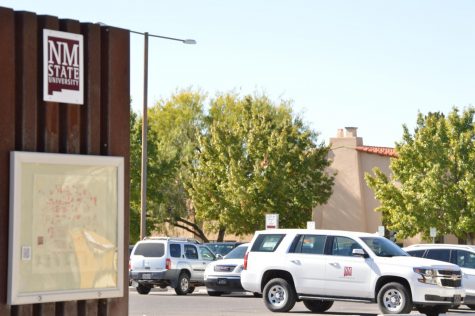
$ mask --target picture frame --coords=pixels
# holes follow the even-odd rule
[[[13,305],[63,301],[123,297],[124,290],[124,158],[120,157],[27,152],[13,151],[10,155],[10,193],[9,254],[7,304]]]

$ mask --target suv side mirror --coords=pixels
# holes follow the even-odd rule
[[[368,256],[363,249],[359,248],[355,249],[352,250],[352,255],[354,256],[358,256],[366,258],[368,258]]]
[[[218,260],[223,259],[223,255],[219,254],[216,254],[215,256],[217,261]]]

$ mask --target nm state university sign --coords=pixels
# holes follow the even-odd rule
[[[43,67],[44,71],[43,76],[43,95],[44,101],[79,104],[83,104],[84,86],[84,77],[83,36],[79,34],[70,33],[45,29],[43,32]]]

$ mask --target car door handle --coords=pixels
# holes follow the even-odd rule
[[[291,260],[292,263],[299,265],[301,264],[300,260]]]
[[[332,262],[328,264],[332,265],[331,266],[335,267],[339,267],[340,266],[338,262]]]

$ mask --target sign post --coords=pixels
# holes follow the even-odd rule
[[[435,238],[437,235],[437,229],[434,227],[430,227],[430,237],[432,237],[432,243],[435,243]]]
[[[279,214],[267,214],[265,215],[266,221],[266,229],[277,229],[279,226]]]

